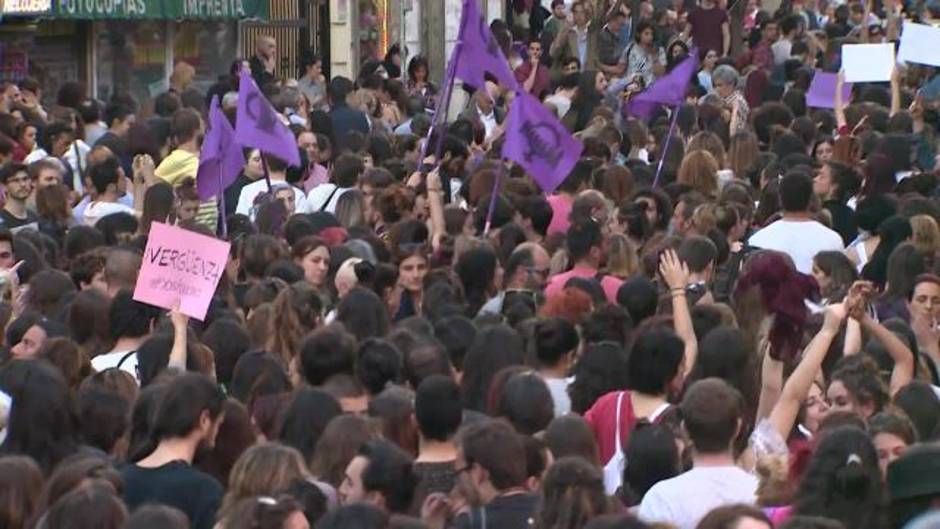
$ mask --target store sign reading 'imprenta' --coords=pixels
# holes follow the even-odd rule
[[[268,15],[267,0],[57,0],[55,13],[61,17],[84,19],[220,19],[255,18],[266,19]]]

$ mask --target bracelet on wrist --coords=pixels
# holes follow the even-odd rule
[[[672,292],[684,292],[686,291],[686,287],[676,287],[669,290]]]

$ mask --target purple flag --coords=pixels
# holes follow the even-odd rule
[[[299,151],[294,136],[286,125],[282,123],[279,117],[271,105],[258,88],[247,69],[243,69],[240,73],[235,139],[240,145],[255,148],[278,157],[292,166],[299,167],[300,163]]]
[[[689,53],[688,57],[675,67],[672,71],[657,79],[645,90],[639,94],[632,97],[624,110],[630,115],[645,119],[649,119],[660,105],[671,106],[681,104],[685,97],[689,82],[692,76],[696,71],[698,63],[697,59],[698,53],[694,47]]]
[[[837,74],[824,72],[817,70],[814,75],[810,86],[806,96],[806,105],[809,107],[830,109],[834,107],[834,99],[837,81]],[[844,83],[842,89],[842,101],[847,105],[851,98],[852,83]]]
[[[484,88],[484,73],[488,72],[498,79],[505,86],[515,88],[517,84],[515,77],[500,47],[480,13],[476,0],[464,0],[457,46],[452,60],[457,60],[455,76],[476,88]]]
[[[524,167],[546,193],[552,193],[568,175],[582,153],[583,145],[568,132],[551,112],[544,108],[538,100],[526,92],[518,90],[506,120],[505,140],[502,151],[503,157],[514,161]]]
[[[242,149],[235,141],[235,132],[228,120],[221,110],[218,103],[218,96],[213,96],[208,118],[209,122],[209,129],[203,142],[200,154],[196,181],[198,194],[201,200],[207,200],[214,196],[221,195],[226,188],[234,181],[245,164],[245,160]]]

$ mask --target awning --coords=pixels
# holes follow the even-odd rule
[[[133,20],[138,19],[188,20],[251,19],[267,20],[269,15],[269,0],[55,0],[55,8],[51,14],[53,18],[94,20],[109,19]]]

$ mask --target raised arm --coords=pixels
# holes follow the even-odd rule
[[[836,87],[834,97],[834,109],[837,125],[837,130],[847,126],[847,122],[844,110],[842,98],[842,92],[844,84],[844,70],[840,70],[837,75]]]
[[[440,245],[440,241],[446,231],[444,213],[444,191],[439,172],[439,168],[428,173],[426,185],[427,191],[427,198],[430,212],[432,248],[436,251]]]
[[[177,306],[171,310],[170,315],[174,333],[173,343],[169,357],[168,368],[174,368],[182,370],[186,370],[187,358],[187,353],[188,327],[189,317],[179,310],[179,306],[177,301]]]
[[[692,323],[690,311],[686,298],[686,288],[688,284],[690,275],[687,265],[680,260],[674,249],[668,249],[662,255],[660,261],[660,272],[669,289],[672,303],[675,332],[685,343],[683,367],[683,377],[687,376],[694,366],[697,354],[697,340]]]
[[[789,434],[797,418],[801,404],[808,394],[825,358],[830,346],[846,317],[846,310],[843,304],[827,305],[823,326],[804,351],[800,362],[783,386],[780,397],[770,413],[769,420],[778,433],[785,439]]]
[[[896,64],[892,70],[890,83],[891,95],[890,116],[894,116],[900,111],[901,105],[900,73]]]

